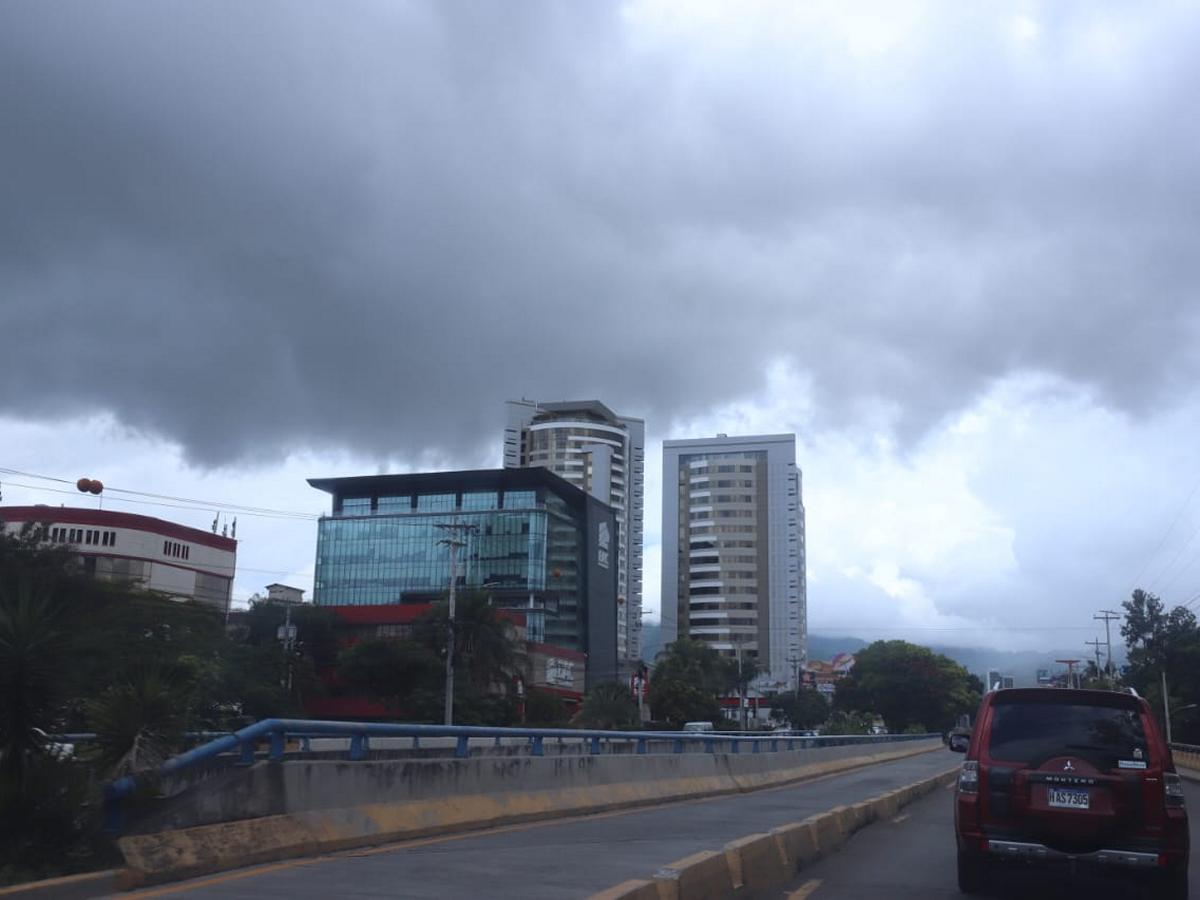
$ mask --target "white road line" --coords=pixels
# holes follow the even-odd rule
[[[787,900],[805,900],[813,894],[818,889],[822,882],[820,879],[812,879],[787,895]]]

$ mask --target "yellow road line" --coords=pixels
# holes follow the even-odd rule
[[[87,872],[13,885],[9,887],[0,888],[0,897],[9,896],[28,891],[32,888],[39,890],[48,890],[55,887],[67,886],[90,880],[102,881],[106,879],[115,879],[116,870],[108,870]]]
[[[821,879],[812,879],[787,895],[787,900],[805,900],[809,897],[819,888],[822,883]]]
[[[239,870],[203,879],[125,893],[122,897],[143,898],[163,896],[189,890],[204,888],[237,880],[289,869],[322,861],[322,857],[294,860],[268,865]]]

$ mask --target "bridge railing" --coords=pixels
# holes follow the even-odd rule
[[[923,740],[941,736],[936,734],[827,735],[811,736],[774,732],[739,733],[725,732],[665,732],[519,728],[267,719],[231,733],[202,733],[211,739],[166,761],[151,775],[163,778],[179,775],[223,758],[237,765],[251,766],[260,758],[259,747],[266,744],[266,760],[283,761],[286,755],[305,754],[314,738],[339,738],[348,740],[347,759],[360,762],[369,758],[372,738],[410,738],[415,749],[423,738],[453,738],[453,757],[464,759],[471,756],[471,741],[491,740],[494,746],[516,743],[527,746],[531,757],[545,756],[546,741],[580,744],[580,751],[596,756],[615,743],[628,744],[636,755],[654,752],[754,753],[787,751],[853,745],[868,745]],[[146,775],[127,775],[112,782],[105,789],[106,823],[110,830],[120,829],[122,801],[135,791]],[[90,733],[54,736],[59,741],[95,739]],[[288,741],[299,741],[299,750],[288,751]]]

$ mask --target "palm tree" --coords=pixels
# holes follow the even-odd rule
[[[32,762],[46,749],[46,733],[56,730],[64,692],[65,674],[69,667],[67,635],[62,625],[62,606],[55,601],[54,582],[39,577],[35,568],[18,564],[6,553],[0,567],[0,733],[0,774],[17,790],[26,782]]]
[[[96,763],[113,778],[157,768],[179,748],[183,739],[187,703],[184,691],[173,673],[155,667],[133,671],[126,680],[111,687],[88,705],[89,718],[97,737]]]
[[[586,696],[576,723],[582,727],[609,730],[628,730],[640,727],[638,708],[631,695],[629,688],[618,681],[599,683]]]
[[[459,597],[456,604],[454,628],[455,671],[466,674],[470,685],[482,693],[499,684],[507,685],[521,667],[519,644],[509,635],[513,625],[500,617],[495,607],[491,606],[485,594],[471,593]],[[439,602],[414,629],[414,638],[443,656],[447,642],[448,605]]]

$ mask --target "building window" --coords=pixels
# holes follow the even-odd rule
[[[371,511],[371,498],[367,497],[361,497],[357,498],[343,498],[341,506],[342,515],[347,516],[362,516],[369,515]]]
[[[424,512],[453,512],[457,504],[457,495],[452,494],[417,495],[417,510]]]

